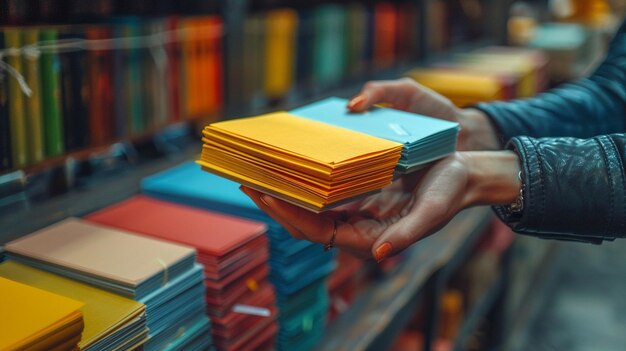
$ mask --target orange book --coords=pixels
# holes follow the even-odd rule
[[[186,19],[181,22],[181,26],[184,30],[184,36],[182,45],[183,59],[181,63],[184,71],[184,109],[186,118],[197,118],[213,116],[222,108],[222,54],[221,41],[222,20],[217,16],[206,16]]]
[[[397,32],[397,28],[396,24],[397,20],[397,14],[395,4],[387,2],[383,2],[375,5],[374,16],[374,64],[376,69],[383,69],[391,67],[395,64],[395,55]]]
[[[89,126],[90,138],[92,145],[103,145],[111,141],[114,138],[113,97],[112,85],[113,59],[111,51],[107,50],[92,50],[87,52],[87,67],[89,78],[89,87],[91,91],[89,105]],[[112,32],[110,28],[101,26],[88,26],[85,31],[87,40],[111,39]]]

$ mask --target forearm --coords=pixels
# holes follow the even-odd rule
[[[457,153],[463,164],[465,164],[468,171],[468,178],[467,191],[464,197],[464,207],[469,207],[479,205],[492,205],[511,204],[519,195],[519,191],[521,184],[518,175],[520,171],[519,158],[514,151],[505,151],[467,152]]]

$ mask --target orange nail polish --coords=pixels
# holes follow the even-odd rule
[[[358,107],[358,105],[359,105],[365,101],[365,96],[361,94],[354,98],[349,102],[347,107],[352,110]]]
[[[392,250],[392,246],[389,242],[385,242],[376,249],[375,253],[376,259],[379,263],[383,260],[390,254]]]

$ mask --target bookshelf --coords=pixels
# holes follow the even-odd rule
[[[386,79],[398,77],[409,68],[469,47],[504,42],[506,10],[510,1],[485,0],[480,2],[494,20],[484,21],[476,35],[451,40],[430,35],[446,24],[444,5],[459,3],[453,0],[327,1],[231,0],[218,2],[196,1],[152,1],[130,2],[107,0],[94,0],[88,4],[79,0],[44,0],[36,1],[8,0],[7,16],[0,18],[2,26],[23,26],[48,22],[58,26],[74,25],[80,19],[99,24],[124,16],[166,19],[173,15],[191,19],[196,15],[211,16],[221,22],[219,88],[198,82],[177,88],[195,92],[220,89],[208,109],[200,100],[199,112],[144,109],[140,112],[130,109],[131,132],[119,134],[111,133],[92,144],[88,143],[24,166],[3,168],[0,175],[19,173],[4,185],[0,179],[0,194],[8,193],[11,199],[0,204],[0,227],[8,229],[0,231],[0,245],[70,216],[81,216],[137,194],[139,181],[146,176],[197,156],[200,150],[199,129],[206,121],[218,118],[230,118],[289,108],[331,95],[350,97],[369,79]],[[416,306],[421,303],[436,304],[442,291],[435,287],[449,280],[448,272],[461,262],[491,218],[489,209],[481,208],[465,212],[441,232],[407,251],[407,258],[383,279],[373,283],[368,291],[359,295],[354,305],[327,328],[328,334],[320,347],[325,350],[354,349],[379,350],[405,326]],[[413,10],[404,22],[412,28],[402,35],[415,41],[408,51],[399,51],[400,43],[384,48],[375,55],[375,34],[359,26],[367,39],[350,37],[356,50],[341,57],[329,58],[306,56],[318,48],[334,48],[348,46],[348,38],[342,43],[333,42],[334,32],[325,33],[324,42],[317,42],[310,32],[316,30],[315,16],[329,22],[371,21],[379,4]],[[291,71],[275,82],[271,94],[263,94],[259,85],[249,86],[251,76],[263,76],[269,69],[258,52],[251,52],[248,45],[256,27],[269,13],[286,26],[274,30],[280,32],[292,25],[289,18],[293,13],[309,19],[303,31],[290,39],[304,45],[294,50]],[[461,334],[464,338],[475,330],[475,321],[485,315],[494,301],[502,295],[502,276],[489,290],[484,299],[465,322]],[[116,114],[113,101],[122,96],[109,96],[96,101],[103,110],[93,109],[100,119]],[[134,90],[147,89],[161,83],[159,79],[150,79]],[[167,30],[168,22],[143,33],[149,35]],[[112,49],[109,65],[117,60],[135,60],[131,57],[116,56]],[[390,6],[380,6],[382,21],[388,20]],[[297,62],[314,65],[314,59],[323,62],[317,72],[312,66],[300,67]],[[84,58],[107,54],[97,50],[83,52]],[[429,349],[435,330],[430,330],[424,349]],[[131,29],[119,36],[146,36]],[[80,86],[69,81],[75,96],[80,96]],[[346,60],[343,67],[325,67],[338,60]],[[149,67],[133,73],[150,75],[155,69]],[[140,59],[152,63],[151,53],[143,52]],[[431,323],[436,323],[437,311],[429,313]],[[170,95],[157,89],[152,94],[161,97]],[[155,107],[158,99],[154,99],[141,102]],[[334,17],[337,9],[345,12],[341,18]],[[263,84],[263,79],[255,78],[254,84]],[[102,78],[107,75],[94,72],[94,76]],[[432,16],[434,7],[438,7],[437,16]],[[355,54],[359,49],[363,51],[362,57]],[[177,112],[190,115],[176,117]],[[28,13],[39,13],[30,19]],[[250,61],[251,56],[262,61]]]

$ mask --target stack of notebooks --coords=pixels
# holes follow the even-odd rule
[[[142,192],[148,195],[172,202],[180,203],[259,221],[266,223],[268,227],[267,233],[270,240],[270,281],[274,284],[280,314],[279,319],[279,330],[276,347],[280,350],[307,350],[320,339],[324,328],[324,317],[318,317],[317,312],[325,314],[328,308],[328,300],[325,296],[326,288],[325,278],[333,271],[335,265],[332,251],[324,252],[322,245],[292,238],[285,229],[259,209],[248,197],[239,190],[239,184],[202,171],[198,165],[192,162],[188,162],[179,166],[144,179],[141,184]],[[302,344],[295,344],[291,342],[296,336]]]
[[[213,342],[218,350],[263,350],[262,346],[267,343],[272,344],[276,331],[275,312],[275,295],[272,287],[267,279],[269,271],[267,261],[269,257],[265,224],[141,196],[136,196],[130,199],[92,214],[87,219],[101,224],[160,239],[195,247],[198,252],[198,259],[204,266],[207,308],[212,321]]]
[[[339,127],[403,144],[403,148],[396,170],[400,172],[409,172],[420,168],[427,163],[443,157],[454,152],[456,147],[456,141],[459,128],[458,123],[397,110],[391,108],[375,107],[364,113],[350,113],[346,107],[349,101],[336,97],[331,97],[290,111],[291,114]]]
[[[406,75],[421,84],[448,98],[457,106],[464,107],[481,102],[485,102],[497,100],[503,100],[507,98],[507,89],[503,86],[501,78],[497,76],[469,70],[462,70],[446,68],[436,68],[418,68],[410,70]]]
[[[145,345],[146,350],[207,348],[211,343],[210,324],[205,314],[204,289],[202,267],[195,263],[195,250],[192,248],[139,236],[93,224],[79,219],[70,218],[9,243],[5,247],[9,258],[41,269],[81,281],[139,301],[146,305],[146,318],[150,339]]]
[[[75,350],[80,339],[84,327],[83,316],[80,310],[84,303],[43,290],[0,277],[0,290],[3,296],[0,300],[0,309],[3,317],[0,321],[0,350]]]
[[[3,297],[0,302],[3,317],[0,321],[0,349],[5,350],[4,338],[22,338],[29,329],[38,329],[45,318],[51,318],[54,310],[72,312],[65,318],[75,318],[75,309],[80,308],[79,321],[66,331],[72,335],[54,337],[48,336],[39,341],[48,343],[46,347],[38,348],[33,344],[25,349],[40,350],[60,350],[67,349],[94,350],[132,350],[142,345],[147,340],[148,334],[146,323],[145,306],[141,303],[88,285],[12,261],[8,261],[0,264],[0,277],[50,292],[49,296],[41,295],[42,301],[21,287],[19,296],[5,295],[7,291],[5,285],[0,288]],[[68,298],[79,302],[67,303]],[[82,339],[79,333],[82,329]],[[10,347],[7,349],[22,349]]]
[[[278,112],[259,116],[219,122],[205,127],[203,134],[204,144],[199,162],[205,170],[282,198],[297,205],[316,211],[324,210],[359,196],[376,191],[391,183],[394,171],[402,150],[402,144],[299,117],[285,112]]]

